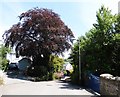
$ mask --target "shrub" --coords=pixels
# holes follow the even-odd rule
[[[41,77],[47,74],[47,68],[44,66],[32,66],[28,68],[27,71],[27,75],[34,77]]]
[[[6,84],[5,83],[5,75],[3,71],[1,69],[0,72],[0,85]]]
[[[74,70],[71,75],[71,82],[74,84],[79,84],[79,76],[78,67],[76,66],[74,66]]]
[[[51,70],[51,72],[47,70],[47,67],[43,66],[35,66],[33,67],[29,67],[27,70],[27,75],[28,75],[35,78],[35,81],[42,81],[53,80],[53,74]]]

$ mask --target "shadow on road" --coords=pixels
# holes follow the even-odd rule
[[[58,86],[61,86],[58,88],[63,89],[77,90],[83,90],[84,89],[94,95],[95,96],[89,96],[92,97],[99,97],[100,95],[94,91],[85,87],[77,85],[71,84],[70,82],[58,81],[57,82],[58,84],[62,84]],[[87,97],[87,96],[86,95],[86,97]]]
[[[95,95],[95,96],[92,97],[100,97],[100,94],[90,89],[86,88],[85,90]]]
[[[59,84],[61,84],[59,88],[61,89],[65,89],[76,90],[82,90],[84,88],[77,85],[74,85],[69,82],[59,81],[56,82]]]
[[[17,71],[7,71],[7,76],[8,78],[17,79],[24,80],[28,80],[28,77],[23,74],[23,72]]]
[[[71,84],[71,82],[67,82],[59,80],[57,80],[55,81],[59,88],[65,90],[83,90],[84,89],[89,92],[93,94],[94,95],[96,96],[88,96],[91,97],[98,97],[99,95],[95,92],[85,87],[84,87],[77,85]],[[29,77],[24,75],[22,72],[19,72],[14,71],[7,73],[8,77],[14,79],[27,80],[28,81],[29,80],[30,81]],[[48,86],[50,86],[49,84]],[[87,97],[87,96],[86,95],[86,97]]]

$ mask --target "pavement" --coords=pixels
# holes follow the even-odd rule
[[[3,95],[89,95],[89,97],[93,96],[96,94],[89,92],[91,91],[87,91],[89,90],[78,86],[72,85],[68,83],[61,81],[57,80],[53,81],[48,81],[34,82],[20,79],[12,78],[8,78],[7,76],[5,83],[6,81],[5,85],[1,86],[0,87],[0,97]]]

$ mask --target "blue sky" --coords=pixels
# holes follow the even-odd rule
[[[49,0],[52,2],[48,2],[48,0],[21,0],[20,1],[16,0],[9,0],[9,2],[6,0],[1,0],[0,3],[0,40],[2,39],[1,37],[5,30],[9,29],[12,25],[17,23],[19,20],[18,16],[23,12],[24,12],[35,7],[44,8],[52,9],[52,10],[60,15],[60,17],[65,23],[73,32],[76,38],[80,36],[85,34],[85,33],[91,29],[92,25],[92,24],[96,22],[96,12],[100,7],[101,5],[105,5],[105,7],[107,7],[111,10],[113,14],[118,13],[118,1],[120,1],[120,0],[70,0],[66,1],[62,0],[61,1],[55,0]]]

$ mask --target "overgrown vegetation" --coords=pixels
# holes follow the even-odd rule
[[[78,42],[75,43],[70,56],[71,62],[75,65],[74,68],[73,77],[77,77],[73,79],[77,79],[78,70],[78,66],[79,58],[78,60],[79,52],[79,45],[80,47],[81,64],[82,70],[82,77],[84,72],[89,71],[99,76],[100,74],[105,73],[109,73],[114,75],[115,76],[120,76],[120,39],[120,15],[113,15],[109,9],[102,6],[97,12],[96,14],[97,22],[93,24],[93,26],[85,35],[78,38]]]
[[[61,71],[63,67],[64,61],[63,59],[58,57],[59,56],[51,55],[50,58],[49,63],[47,67],[45,66],[32,66],[28,68],[27,73],[29,75],[36,78],[36,79],[40,81],[43,80],[48,80],[59,79],[61,76]],[[50,71],[47,71],[48,70]]]
[[[0,45],[0,69],[2,70],[6,70],[8,63],[9,62],[6,58],[7,53],[9,53],[11,51],[10,48],[3,46],[5,45]]]
[[[51,68],[52,66],[53,72],[60,72],[62,70],[64,62],[64,59],[62,58],[57,57],[59,56],[52,55],[51,54],[50,59],[49,64]]]
[[[50,62],[49,60],[50,67],[52,67],[53,72],[52,70],[53,74],[53,79],[60,79],[63,75],[62,68],[63,70],[64,59],[62,58],[57,57],[59,56],[51,55],[50,58]]]

